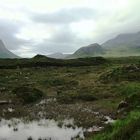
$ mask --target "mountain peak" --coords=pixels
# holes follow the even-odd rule
[[[75,53],[71,56],[75,58],[76,57],[88,57],[99,56],[104,53],[104,51],[102,47],[102,46],[97,43],[92,43],[94,44],[91,44],[87,46],[82,47],[75,52]]]
[[[6,48],[2,40],[0,38],[0,49],[5,48],[6,50]]]
[[[39,59],[46,58],[44,59],[48,58],[44,55],[38,54],[33,57],[35,59]]]
[[[5,46],[2,40],[0,40],[0,58],[18,58],[18,56],[17,56],[8,50]]]
[[[101,46],[97,43],[92,43],[94,44],[87,45],[90,47]]]

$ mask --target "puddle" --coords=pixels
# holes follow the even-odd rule
[[[59,122],[52,120],[47,119],[43,119],[39,121],[28,121],[16,119],[8,120],[3,119],[1,120],[0,121],[0,140],[75,140],[76,137],[81,138],[81,140],[84,139],[84,133],[87,132],[89,133],[101,131],[104,128],[102,127],[94,126],[90,128],[86,129],[82,128],[83,127],[78,127],[74,125],[74,120],[72,119],[68,120],[64,120],[60,122]],[[109,116],[105,116],[106,120],[107,118],[106,124],[115,122]]]
[[[63,121],[61,127],[59,127],[59,123],[53,120],[44,120],[28,122],[24,122],[17,119],[9,120],[11,121],[2,119],[0,123],[0,140],[38,140],[70,140],[78,136],[79,137],[82,139],[84,139],[84,129],[76,127],[76,126],[73,128],[68,126],[72,125],[73,121],[71,120],[67,120]]]

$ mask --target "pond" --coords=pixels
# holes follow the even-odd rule
[[[78,138],[84,139],[84,131],[86,131],[82,128],[81,127],[79,128],[76,126],[73,127],[73,120],[65,120],[62,122],[57,122],[53,120],[47,120],[43,119],[38,121],[30,121],[32,122],[22,121],[17,119],[7,120],[2,119],[0,122],[0,140],[70,140],[75,138],[76,137],[80,137]]]
[[[10,120],[2,119],[0,119],[0,140],[75,140],[76,138],[85,139],[84,135],[88,133],[92,133],[100,131],[105,127],[101,126],[93,126],[87,129],[83,128],[84,127],[79,127],[74,124],[74,119],[70,119],[68,120],[66,119],[62,121],[56,121],[52,119],[43,119],[30,121],[26,119],[18,119],[14,118]],[[112,123],[116,120],[111,119],[109,116],[105,116],[103,117],[107,120],[103,123],[105,124]],[[98,115],[98,112],[94,112],[97,113]]]

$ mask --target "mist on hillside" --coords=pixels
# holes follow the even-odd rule
[[[140,39],[139,30],[139,26],[140,18],[138,14],[140,1],[138,0],[106,0],[77,0],[79,1],[70,0],[66,1],[62,0],[55,0],[51,1],[45,0],[35,0],[37,1],[29,0],[6,0],[6,2],[2,0],[0,3],[0,14],[1,12],[0,21],[0,40],[2,40],[6,48],[17,56],[25,58],[30,58],[38,54],[44,55],[56,58],[74,58],[79,56],[72,55],[79,49],[96,43],[102,46],[105,51],[104,55],[105,57],[139,55],[139,37]],[[98,56],[103,54],[96,53],[92,52],[95,55],[85,54],[79,57],[88,56]]]
[[[140,140],[140,24],[140,0],[0,0],[0,140]]]

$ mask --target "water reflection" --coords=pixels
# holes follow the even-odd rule
[[[58,126],[60,126],[59,123],[53,120],[44,120],[28,122],[29,123],[25,122],[15,119],[11,120],[1,120],[0,125],[0,140],[33,140],[70,140],[77,136],[78,136],[83,139],[84,139],[83,133],[84,133],[82,128],[79,128],[75,126],[74,128],[70,127],[66,127],[72,125],[73,121],[71,120],[67,120],[63,121],[61,127]]]

